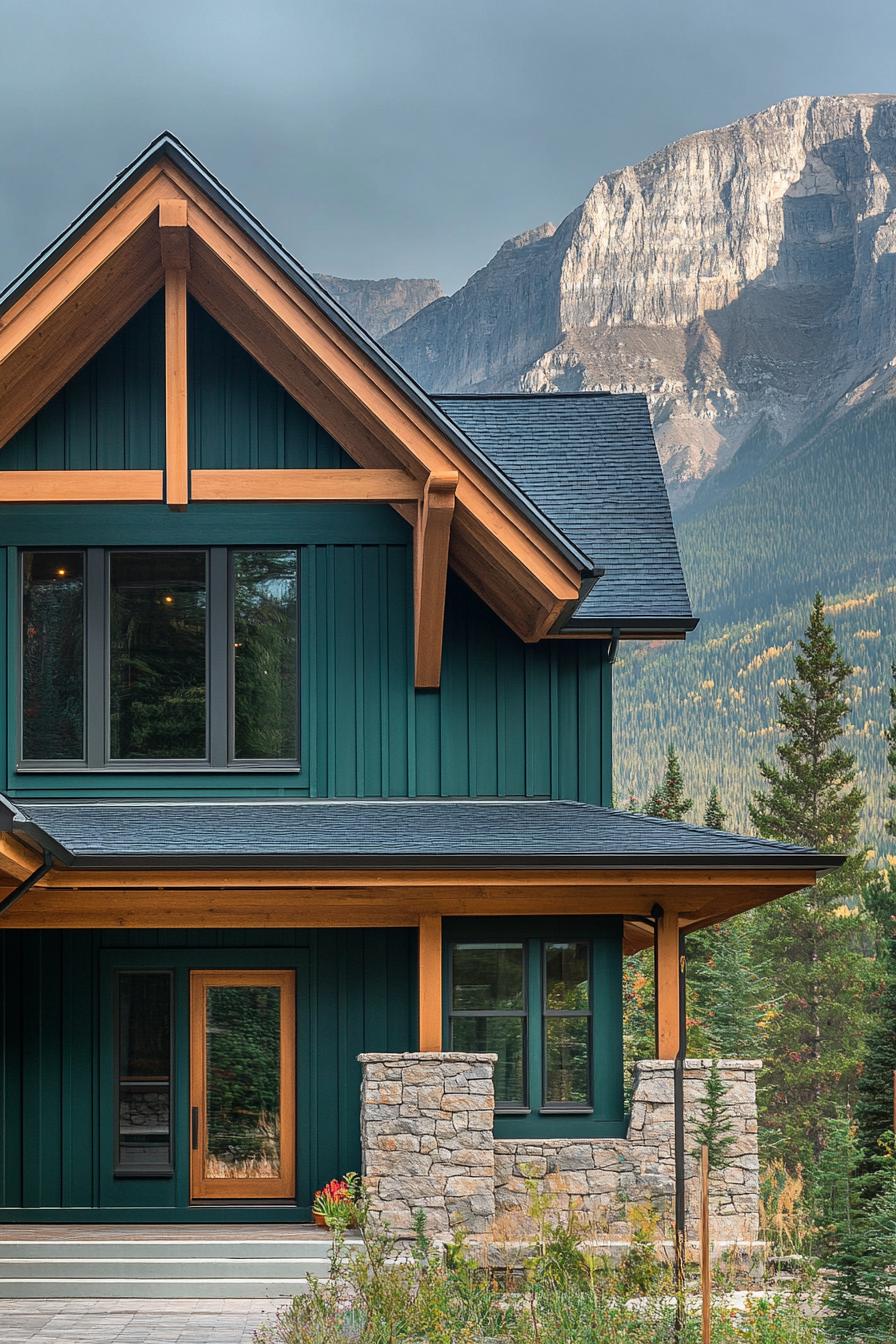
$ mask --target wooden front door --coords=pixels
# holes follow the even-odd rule
[[[191,1199],[290,1199],[295,1197],[295,972],[291,970],[193,970],[190,977],[191,1027],[190,1034],[191,1174]]]

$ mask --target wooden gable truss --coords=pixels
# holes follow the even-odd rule
[[[193,501],[382,501],[393,505],[414,528],[415,678],[417,687],[438,686],[448,555],[455,570],[524,641],[547,637],[580,599],[587,574],[462,449],[270,256],[267,251],[170,158],[163,155],[143,171],[0,315],[0,446],[8,442],[159,289],[165,288],[165,471],[0,471],[0,503],[152,502],[183,510]],[[228,471],[190,469],[187,438],[187,297],[190,293],[356,461],[358,470]]]

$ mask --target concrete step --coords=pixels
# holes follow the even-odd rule
[[[166,1278],[144,1279],[73,1278],[7,1279],[0,1281],[0,1300],[7,1298],[65,1299],[72,1298],[109,1299],[219,1299],[290,1298],[308,1291],[307,1279],[291,1276],[282,1280],[247,1278],[213,1279],[184,1279]]]
[[[92,1241],[67,1238],[0,1242],[0,1299],[19,1298],[244,1298],[287,1298],[306,1291],[308,1274],[324,1280],[329,1271],[330,1238],[296,1239],[253,1239],[249,1237],[238,1240],[131,1239]],[[360,1245],[356,1238],[349,1244]]]
[[[301,1260],[270,1258],[258,1259],[192,1258],[180,1261],[167,1258],[98,1258],[93,1259],[79,1258],[36,1259],[18,1258],[0,1258],[0,1288],[9,1279],[85,1278],[102,1279],[208,1279],[235,1278],[270,1279],[305,1278],[310,1273],[320,1278],[329,1272],[329,1261],[323,1258]]]
[[[60,1238],[36,1240],[0,1240],[0,1259],[80,1259],[93,1260],[99,1258],[124,1259],[128,1258],[169,1259],[183,1261],[201,1259],[286,1259],[299,1261],[328,1259],[332,1242],[329,1237],[297,1239],[281,1238],[253,1239],[249,1237],[237,1240],[205,1239],[117,1239],[91,1240]],[[351,1240],[352,1244],[361,1244],[356,1238]]]

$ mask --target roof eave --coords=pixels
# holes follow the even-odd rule
[[[491,483],[585,579],[594,572],[593,562],[466,436],[401,366],[344,310],[314,278],[171,132],[163,132],[90,203],[81,215],[0,293],[0,316],[22,296],[61,255],[89,229],[101,213],[111,206],[145,172],[166,158],[211,199],[310,298],[320,307],[334,324],[361,347],[371,360],[399,386],[417,408],[472,462]]]

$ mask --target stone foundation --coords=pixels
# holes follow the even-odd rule
[[[362,1149],[372,1211],[401,1236],[412,1229],[415,1209],[425,1209],[431,1234],[442,1238],[462,1223],[468,1232],[511,1240],[530,1232],[528,1182],[552,1194],[559,1214],[575,1210],[590,1224],[589,1236],[622,1243],[630,1238],[633,1218],[651,1218],[661,1239],[671,1238],[674,1194],[673,1062],[646,1059],[635,1066],[629,1134],[623,1139],[493,1139],[494,1110],[492,1076],[494,1055],[434,1054],[362,1055]],[[755,1090],[759,1061],[720,1061],[727,1115],[733,1127],[733,1144],[726,1169],[710,1174],[711,1234],[717,1250],[754,1245],[759,1239],[759,1166]],[[685,1130],[685,1183],[688,1239],[696,1238],[699,1197],[695,1134],[710,1060],[686,1060],[684,1078]]]

